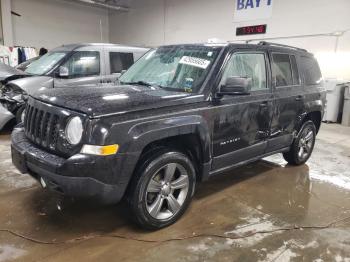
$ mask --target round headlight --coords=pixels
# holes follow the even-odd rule
[[[65,130],[66,136],[67,139],[70,144],[74,145],[78,144],[81,140],[83,132],[83,126],[80,117],[75,116],[77,117],[74,117],[69,120]]]

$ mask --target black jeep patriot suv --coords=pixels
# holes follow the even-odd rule
[[[96,197],[106,203],[115,203],[125,196],[137,222],[146,228],[161,228],[176,222],[190,204],[197,183],[242,164],[254,161],[275,153],[282,153],[290,165],[304,164],[310,157],[321,122],[325,100],[320,70],[314,57],[305,50],[266,42],[255,44],[195,44],[163,46],[150,51],[134,64],[120,79],[120,85],[112,87],[82,87],[48,90],[29,97],[25,111],[24,123],[16,127],[12,135],[12,157],[14,165],[23,173],[28,173],[40,181],[43,186],[69,196],[80,197]]]

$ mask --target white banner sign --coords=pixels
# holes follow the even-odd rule
[[[267,19],[271,17],[272,15],[272,10],[273,0],[234,0],[236,1],[235,6],[234,18],[234,22],[239,22],[255,20],[263,19]]]

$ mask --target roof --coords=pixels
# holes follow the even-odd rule
[[[219,47],[225,47],[229,46],[239,48],[250,48],[271,49],[287,52],[297,52],[301,53],[310,54],[307,50],[297,47],[281,44],[269,42],[261,41],[255,44],[249,43],[225,42],[213,43],[209,42],[205,43],[181,44],[166,45],[166,47],[181,46],[198,46]]]
[[[60,46],[53,49],[53,50],[58,51],[72,51],[78,48],[89,46],[105,47],[108,46],[114,47],[129,48],[136,48],[142,50],[147,50],[150,48],[142,47],[132,46],[116,44],[108,43],[76,43],[74,44],[69,44]]]

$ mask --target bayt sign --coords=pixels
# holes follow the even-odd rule
[[[273,0],[235,0],[234,22],[250,21],[252,20],[267,19],[271,17],[272,16],[272,12]]]

